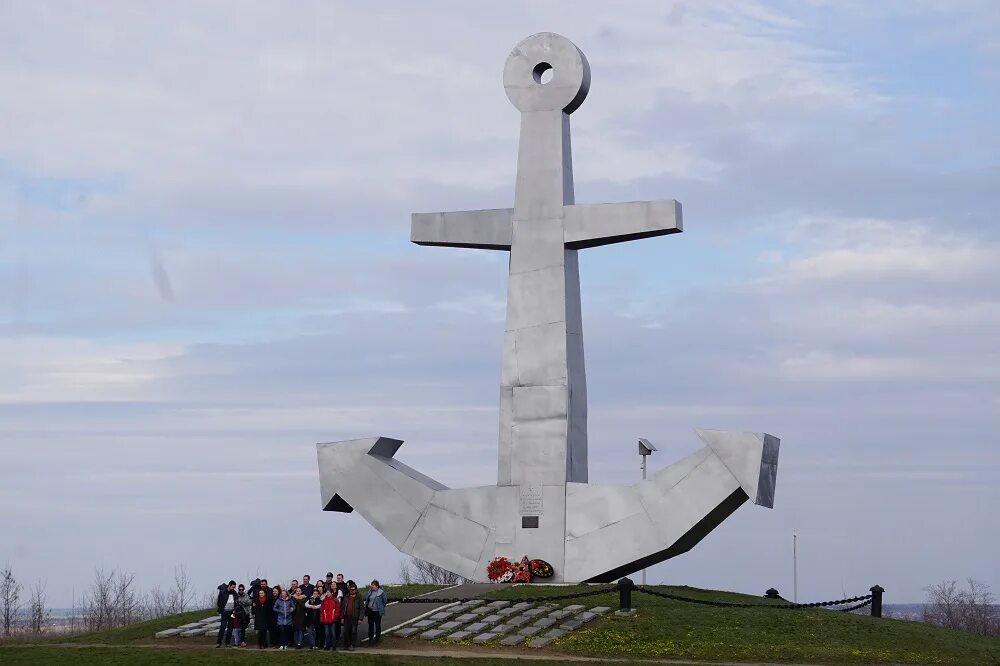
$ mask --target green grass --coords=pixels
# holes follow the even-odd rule
[[[63,636],[48,637],[45,642],[102,644],[126,644],[141,640],[151,639],[156,632],[163,630],[198,621],[210,615],[216,614],[214,609],[202,609],[130,625],[125,627],[83,634],[69,637]]]
[[[383,657],[365,654],[359,650],[349,656],[336,656],[323,652],[293,651],[283,652],[247,650],[209,650],[141,648],[134,647],[104,648],[95,647],[79,648],[61,648],[0,647],[0,664],[46,664],[81,666],[116,666],[124,664],[142,664],[152,666],[169,666],[182,665],[203,666],[225,664],[317,664],[346,663],[352,666],[367,666],[385,664],[420,666],[441,666],[441,657]],[[447,664],[473,664],[477,666],[509,666],[509,659],[449,659]],[[565,662],[547,661],[530,661],[531,666],[566,666]]]
[[[551,649],[567,655],[628,659],[675,659],[830,664],[959,664],[1000,666],[1000,640],[917,623],[821,610],[731,609],[684,603],[633,593],[633,604],[639,612],[623,619],[607,615],[556,641]],[[284,659],[298,663],[330,662],[331,654],[293,651],[285,653],[207,649],[204,642],[166,644],[150,640],[154,632],[194,621],[212,614],[210,610],[200,610],[117,629],[68,638],[56,637],[49,642],[74,643],[80,647],[0,645],[0,663],[75,664],[174,664],[261,663]],[[533,585],[494,590],[488,598],[545,598],[595,589],[591,586],[545,586]],[[773,603],[758,597],[684,587],[655,587],[677,595],[723,601]],[[383,658],[358,651],[350,663],[430,665],[431,658]],[[617,607],[617,592],[613,592],[559,603]],[[393,587],[388,591],[392,600],[432,590],[435,586]],[[492,659],[454,659],[452,663],[470,663],[487,666],[506,662]]]
[[[973,664],[980,666],[1000,663],[1000,640],[918,623],[815,609],[801,610],[741,609],[715,607],[668,600],[633,592],[632,605],[639,610],[634,616],[622,618],[606,616],[556,641],[553,646],[561,652],[598,657],[683,659],[844,664],[851,663]],[[531,586],[510,587],[490,594],[491,598],[547,597],[587,590],[588,586]],[[751,596],[685,587],[655,586],[657,590],[688,597],[751,603],[778,603]],[[559,603],[566,604],[580,603],[590,607],[601,605],[618,608],[618,594],[607,594]]]
[[[383,586],[388,596],[389,601],[391,602],[437,590],[447,587],[439,584],[391,584]]]

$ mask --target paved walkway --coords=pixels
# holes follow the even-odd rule
[[[397,629],[428,614],[435,612],[450,604],[414,603],[406,603],[390,602],[383,620],[383,633],[389,633],[392,629]],[[441,589],[415,596],[416,597],[439,598],[475,598],[488,592],[504,588],[509,586],[489,583],[468,583]]]

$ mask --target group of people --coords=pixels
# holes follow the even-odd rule
[[[353,580],[344,580],[343,574],[328,572],[325,580],[313,584],[309,575],[303,575],[301,584],[293,579],[287,588],[280,585],[270,586],[267,579],[254,579],[247,587],[232,580],[218,587],[217,609],[221,618],[216,647],[246,647],[247,631],[252,619],[259,649],[273,648],[283,650],[290,648],[336,650],[340,645],[351,651],[358,645],[358,629],[362,620],[367,620],[369,644],[378,644],[381,639],[381,622],[386,610],[387,594],[375,579],[362,591]]]

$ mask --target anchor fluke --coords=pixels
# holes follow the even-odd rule
[[[377,437],[317,444],[317,454],[320,473],[321,503],[324,510],[347,512],[355,509],[394,545],[401,547],[437,490],[447,489],[444,485],[414,470],[393,457],[403,441],[386,437]]]
[[[767,433],[729,431],[704,429],[696,429],[697,435],[716,455],[738,482],[751,501],[758,505],[768,508],[773,508],[780,439]]]

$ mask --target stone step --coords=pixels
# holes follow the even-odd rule
[[[445,634],[444,630],[436,629],[430,629],[420,634],[420,638],[423,639],[428,640],[439,637]]]
[[[394,635],[405,637],[408,637],[420,631],[420,629],[411,625],[409,625],[397,631],[393,631]]]
[[[571,617],[577,613],[568,609],[562,609],[551,612],[548,617],[557,620],[561,620],[566,618]]]
[[[171,628],[158,632],[153,636],[156,638],[167,638],[179,635],[182,631],[178,628]]]

